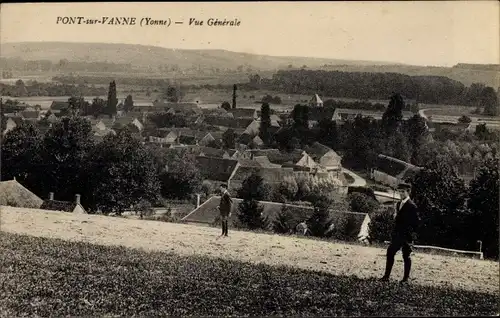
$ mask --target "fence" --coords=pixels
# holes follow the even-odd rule
[[[483,252],[479,251],[469,251],[453,249],[446,248],[434,246],[420,245],[413,245],[413,247],[417,250],[427,251],[427,253],[437,252],[437,254],[451,255],[455,255],[462,254],[474,257],[475,258],[477,257],[478,259],[483,260],[484,258]],[[383,243],[390,244],[388,240]],[[480,245],[482,245],[481,242]],[[481,246],[480,249],[481,251]]]

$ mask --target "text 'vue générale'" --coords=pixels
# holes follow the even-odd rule
[[[139,18],[135,17],[109,17],[105,16],[101,17],[93,18],[82,16],[58,16],[56,20],[56,24],[71,25],[125,25],[136,26],[134,25],[147,26],[169,26],[173,23],[171,18],[158,19],[154,19],[150,17],[143,17]],[[238,19],[228,19],[210,18],[205,20],[194,18],[190,18],[186,23],[181,19],[175,20],[174,25],[202,26],[240,26],[242,22]]]

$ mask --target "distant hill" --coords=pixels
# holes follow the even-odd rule
[[[52,42],[21,42],[19,43],[5,43],[1,45],[1,57],[8,58],[20,58],[24,60],[49,60],[53,62],[58,62],[63,59],[76,62],[108,62],[128,64],[145,67],[157,67],[161,65],[177,65],[184,70],[194,67],[229,69],[234,69],[240,66],[249,67],[259,70],[273,70],[290,66],[299,67],[305,66],[310,67],[318,67],[327,64],[368,65],[391,64],[386,62],[368,61],[357,61],[333,59],[302,57],[280,57],[234,52],[223,50],[198,50],[172,49],[154,46],[125,44],[88,43]]]
[[[485,65],[461,63],[451,67],[416,66],[389,62],[333,59],[304,57],[281,57],[234,52],[223,50],[197,50],[173,49],[161,47],[127,44],[55,42],[20,42],[18,43],[2,43],[0,54],[1,58],[20,59],[27,61],[45,60],[55,63],[65,59],[71,62],[77,62],[85,64],[100,62],[114,63],[116,68],[120,68],[123,72],[137,71],[158,72],[174,69],[185,71],[191,74],[199,74],[204,70],[215,76],[222,75],[228,70],[234,72],[240,67],[239,74],[260,71],[274,71],[280,69],[288,69],[290,65],[294,68],[300,68],[305,65],[309,69],[334,70],[349,72],[398,73],[414,76],[444,76],[467,85],[474,83],[482,83],[497,89],[500,85],[500,65],[494,64]],[[99,65],[92,65],[107,73],[112,70],[113,66],[100,67]]]

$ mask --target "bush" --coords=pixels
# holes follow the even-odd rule
[[[366,213],[370,214],[378,209],[379,205],[379,203],[375,200],[368,196],[361,193],[357,193],[355,192],[348,195],[351,211],[356,212]]]
[[[395,212],[393,207],[379,211],[375,212],[371,217],[369,228],[369,236],[372,241],[378,242],[391,241],[391,235],[394,225],[394,220],[393,213]]]
[[[238,211],[238,220],[246,227],[251,230],[258,229],[266,229],[270,226],[267,217],[263,216],[263,206],[257,201],[253,199],[245,199],[239,204]]]
[[[284,234],[292,232],[296,226],[294,219],[294,216],[290,208],[284,204],[283,205],[275,220],[272,222],[273,228],[274,233]]]
[[[294,177],[285,177],[284,180],[283,179],[275,190],[277,192],[275,195],[276,198],[283,198],[289,201],[291,201],[295,198],[298,191],[298,185]]]
[[[328,232],[332,223],[332,218],[331,220],[329,209],[332,203],[330,199],[326,197],[320,197],[313,203],[314,207],[314,211],[312,215],[307,222],[309,230],[313,236],[320,237],[324,237]]]

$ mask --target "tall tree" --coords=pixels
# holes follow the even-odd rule
[[[97,118],[100,115],[106,113],[106,101],[103,99],[97,97],[93,99],[91,106],[90,105],[92,115]]]
[[[382,122],[385,130],[387,134],[399,128],[403,118],[402,113],[405,104],[403,98],[400,94],[396,93],[391,96],[389,104],[387,108],[382,117]]]
[[[271,129],[270,107],[268,103],[263,103],[261,107],[261,117],[259,135],[265,145],[268,145],[270,141],[270,127]]]
[[[484,109],[484,114],[490,116],[497,116],[499,113],[499,104],[498,97],[496,93],[492,87],[485,87],[482,91],[481,93],[479,102],[481,107]]]
[[[242,186],[238,191],[238,197],[242,199],[249,198],[247,199],[263,200],[267,200],[271,192],[269,185],[265,184],[263,178],[256,174],[251,174],[248,178],[243,181]]]
[[[156,169],[159,169],[159,176],[161,184],[161,195],[166,198],[183,199],[187,198],[201,189],[202,179],[200,172],[196,164],[195,156],[186,151],[172,151],[164,152],[160,150],[159,165]]]
[[[318,125],[317,140],[323,144],[331,148],[336,150],[339,148],[338,141],[338,135],[336,122],[331,120],[330,118],[324,118],[319,121]]]
[[[475,178],[470,182],[470,197],[468,205],[472,212],[472,216],[469,222],[469,231],[472,235],[470,242],[475,244],[475,240],[481,240],[483,244],[485,256],[493,258],[498,258],[499,252],[499,188],[500,181],[499,176],[499,162],[497,158],[487,160],[479,170]],[[474,248],[475,246],[469,247]]]
[[[118,102],[117,98],[116,85],[115,81],[112,81],[109,86],[107,104],[107,114],[110,116],[116,115],[117,111],[117,106]]]
[[[466,200],[467,194],[464,181],[458,176],[457,172],[453,167],[439,159],[434,160],[436,161],[431,162],[421,171],[415,176],[411,182],[413,186],[411,195],[419,209],[422,221],[418,231],[418,242],[425,244],[453,248],[464,248],[467,243],[467,239],[463,234],[469,212],[466,206]]]
[[[1,156],[0,160],[1,176],[3,180],[10,180],[15,178],[29,189],[40,195],[43,188],[42,177],[39,173],[43,170],[41,154],[42,148],[42,136],[36,126],[26,123],[22,125],[17,126],[6,134],[3,138],[1,146]]]
[[[44,165],[43,174],[43,182],[47,192],[55,192],[61,200],[73,200],[75,194],[82,194],[82,203],[89,199],[89,184],[81,180],[87,180],[86,174],[89,168],[90,153],[94,145],[91,126],[89,121],[81,117],[67,117],[53,124],[44,136],[42,156]]]
[[[134,138],[127,127],[117,130],[116,135],[109,135],[105,137],[103,141],[96,146],[92,154],[92,162],[88,177],[92,180],[92,201],[90,205],[94,209],[98,208],[105,213],[115,212],[119,214],[126,209],[138,204],[142,201],[146,201],[151,203],[155,203],[158,197],[160,188],[153,156],[138,140]]]
[[[237,86],[235,83],[233,86],[232,103],[232,108],[234,109],[236,108],[237,90]]]
[[[134,105],[133,99],[131,95],[128,95],[125,100],[124,103],[124,111],[127,112],[131,111],[133,109]]]
[[[235,142],[237,137],[233,129],[229,128],[223,133],[222,138],[223,148],[226,149],[234,149],[235,147]]]

